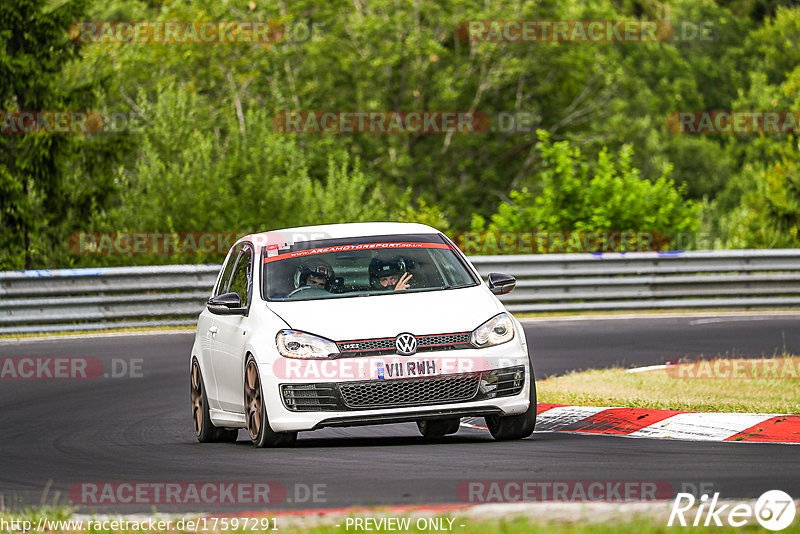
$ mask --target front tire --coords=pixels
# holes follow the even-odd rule
[[[202,376],[199,365],[196,359],[192,361],[191,380],[191,391],[192,413],[195,434],[199,442],[236,442],[238,435],[238,429],[228,429],[217,427],[211,422],[206,392]]]
[[[420,432],[425,438],[434,438],[456,433],[459,429],[460,422],[460,418],[454,418],[423,420],[417,421],[417,425]]]
[[[244,391],[247,429],[253,445],[259,448],[270,447],[286,447],[291,446],[296,442],[297,432],[276,432],[272,430],[268,420],[258,368],[254,358],[249,355],[245,370]]]
[[[528,410],[522,414],[511,416],[485,416],[486,425],[494,439],[499,441],[523,439],[528,437],[533,433],[535,426],[537,414],[537,401],[535,385],[535,379],[533,373],[533,367],[531,362],[530,367],[530,391],[529,396],[530,404]]]

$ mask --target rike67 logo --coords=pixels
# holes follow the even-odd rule
[[[667,525],[672,526],[676,523],[681,526],[688,526],[687,515],[692,526],[721,526],[725,524],[735,527],[740,527],[749,523],[754,519],[763,527],[769,530],[776,531],[782,530],[792,524],[796,514],[795,502],[788,494],[780,490],[770,490],[761,495],[753,506],[748,503],[719,503],[719,492],[714,493],[710,500],[708,494],[704,494],[699,498],[700,503],[694,511],[696,499],[691,493],[678,493],[672,507]]]

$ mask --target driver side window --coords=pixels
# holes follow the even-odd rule
[[[228,256],[225,264],[223,267],[219,282],[214,292],[213,296],[218,296],[227,293],[234,267],[239,254],[243,247],[243,243],[233,247]]]
[[[248,246],[244,246],[239,256],[229,285],[228,292],[234,292],[238,294],[242,307],[249,307],[250,301],[252,282],[252,260],[253,254],[252,249]]]

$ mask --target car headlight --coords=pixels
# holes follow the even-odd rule
[[[279,353],[283,356],[288,358],[311,359],[327,359],[335,357],[339,355],[339,351],[337,345],[333,342],[324,338],[303,332],[291,330],[280,330],[276,337],[276,343]]]
[[[471,341],[475,347],[482,348],[501,344],[510,341],[514,336],[514,326],[512,321],[507,313],[500,313],[487,321],[477,328],[472,332]]]

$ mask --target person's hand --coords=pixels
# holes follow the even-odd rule
[[[408,289],[410,286],[409,282],[412,276],[411,274],[406,272],[401,277],[397,284],[396,284],[394,289],[395,291]]]

